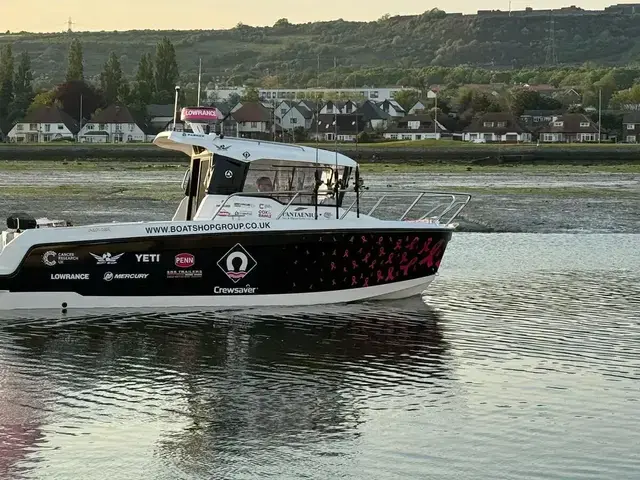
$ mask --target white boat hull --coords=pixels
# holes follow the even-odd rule
[[[426,277],[394,283],[331,292],[329,297],[326,292],[241,296],[235,295],[221,296],[83,296],[74,292],[18,292],[0,291],[0,310],[13,310],[56,309],[60,310],[79,309],[104,309],[117,307],[132,308],[167,308],[171,307],[232,308],[241,308],[267,306],[306,306],[355,302],[373,300],[391,300],[407,298],[421,294],[435,278],[435,274]]]

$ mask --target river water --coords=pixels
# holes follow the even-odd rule
[[[129,311],[13,314],[4,312],[0,320],[0,478],[59,479],[261,479],[265,478],[442,479],[637,479],[640,469],[640,233],[544,233],[543,232],[456,233],[446,252],[439,275],[425,297],[386,303],[229,311]],[[104,200],[105,215],[114,215]]]

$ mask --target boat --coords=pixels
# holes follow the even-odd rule
[[[377,189],[366,186],[357,161],[336,151],[306,146],[226,136],[211,130],[212,109],[198,107],[181,109],[185,127],[182,131],[174,127],[154,137],[155,146],[184,153],[191,161],[182,181],[184,196],[170,220],[72,225],[64,220],[37,219],[26,213],[11,214],[0,240],[0,310],[33,309],[73,309],[124,307],[136,308],[301,306],[404,298],[421,294],[437,275],[446,248],[458,224],[452,222],[469,201],[471,195],[435,192]],[[381,214],[385,201],[400,214],[388,219]],[[428,207],[418,206],[427,199]]]

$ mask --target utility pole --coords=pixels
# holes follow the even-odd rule
[[[199,64],[199,70],[198,81],[197,100],[197,105],[199,108],[201,101],[201,81],[202,63],[201,59],[200,57]]]
[[[601,141],[601,116],[602,96],[602,91],[603,90],[599,89],[599,104],[598,123],[598,143],[602,142]]]

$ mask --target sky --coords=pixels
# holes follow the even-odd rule
[[[83,0],[0,0],[0,32],[10,31],[51,32],[66,31],[68,18],[74,22],[73,31],[86,31],[149,29],[169,30],[231,28],[240,22],[252,26],[271,25],[278,19],[283,17],[294,23],[337,19],[371,21],[385,14],[396,15],[418,14],[435,7],[448,12],[474,13],[479,9],[509,10],[509,0],[486,0],[480,3],[467,0],[438,0],[432,4],[419,0],[396,0],[392,2],[385,0],[325,0],[321,2],[314,0],[242,0],[241,9],[238,3],[229,1],[173,0],[110,0],[106,3],[87,2]],[[524,0],[511,0],[512,10],[521,10],[529,6],[535,9],[557,8],[573,5],[586,9],[601,9],[611,4],[632,2],[586,0],[561,3],[551,0],[528,1]]]

